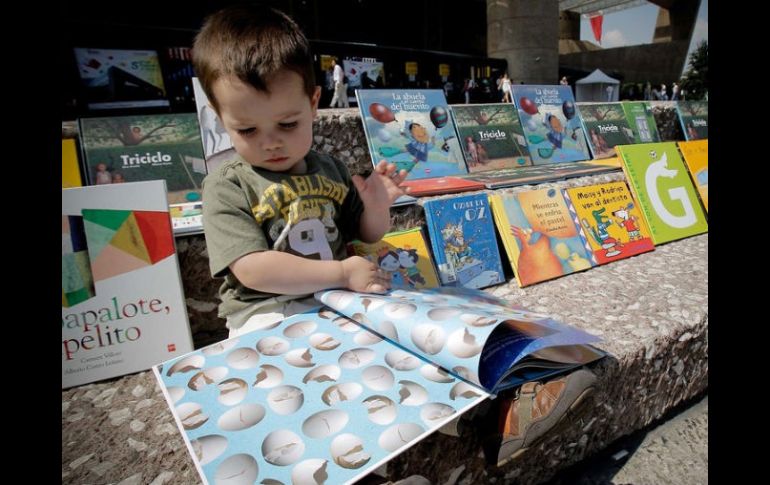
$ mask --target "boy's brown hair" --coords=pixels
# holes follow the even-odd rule
[[[268,7],[239,5],[228,7],[207,17],[193,44],[193,64],[195,72],[212,106],[219,112],[218,103],[213,94],[212,87],[216,79],[232,76],[260,91],[268,92],[267,83],[271,77],[285,68],[302,76],[305,93],[311,98],[315,90],[315,80],[312,57],[307,39],[293,20],[282,12]]]

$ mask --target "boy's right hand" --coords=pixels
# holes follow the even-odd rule
[[[343,270],[344,286],[353,291],[369,293],[384,293],[391,287],[391,277],[390,273],[379,269],[377,265],[366,259],[360,256],[351,256],[341,262]]]

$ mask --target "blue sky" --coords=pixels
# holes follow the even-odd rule
[[[603,21],[601,46],[607,48],[642,44],[651,43],[659,8],[655,5],[649,4],[605,15]],[[701,0],[688,56],[702,39],[708,40],[708,0]],[[584,17],[581,21],[581,39],[596,43],[588,18]]]

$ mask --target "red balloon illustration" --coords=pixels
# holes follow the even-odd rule
[[[533,115],[538,113],[538,108],[536,104],[526,97],[522,97],[519,102],[520,104],[520,108],[528,114]]]
[[[379,103],[372,103],[369,108],[370,113],[374,119],[382,123],[386,123],[390,122],[395,121],[395,117],[393,113],[384,105]]]

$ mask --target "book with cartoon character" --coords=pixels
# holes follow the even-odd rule
[[[603,264],[653,250],[654,246],[649,230],[639,209],[633,199],[625,182],[613,182],[602,184],[564,189],[563,194],[571,211],[575,212],[587,238],[598,264]]]
[[[377,264],[379,268],[389,272],[392,276],[392,286],[396,288],[400,287],[421,289],[439,287],[439,281],[434,267],[429,249],[423,236],[421,227],[388,233],[379,241],[375,243],[366,243],[357,240],[348,243],[348,253],[364,257]]]
[[[422,202],[434,257],[442,285],[475,288],[482,288],[504,282],[505,280],[490,209],[486,192],[469,195],[433,199]]]
[[[633,102],[625,101],[621,103],[628,123],[633,131],[634,135],[634,143],[641,143],[660,142],[661,140],[651,106],[649,102]]]
[[[619,151],[623,164],[623,168],[635,199],[639,204],[656,246],[671,241],[707,232],[708,228],[705,215],[700,205],[693,183],[681,158],[675,142],[667,142],[636,145],[620,146]]]
[[[708,139],[708,101],[677,101],[677,112],[680,123],[685,136],[685,140],[690,141],[695,140]]]
[[[576,103],[584,128],[589,146],[594,159],[617,157],[615,146],[635,143],[634,133],[629,125],[621,103]]]
[[[561,85],[514,85],[512,88],[514,100],[528,145],[533,164],[538,165],[571,162],[591,159],[579,113],[576,109],[571,87]]]
[[[702,202],[705,210],[708,212],[708,140],[704,139],[677,143]]]
[[[589,344],[601,339],[477,290],[461,288],[436,288],[417,291],[399,289],[380,296],[341,290],[317,292],[315,298],[325,305],[155,366],[153,370],[203,483],[221,483],[235,476],[242,483],[351,484],[501,390],[568,370],[599,359],[605,354]]]
[[[380,160],[386,160],[407,171],[406,186],[411,181],[422,179],[435,179],[468,173],[465,162],[456,134],[452,117],[442,90],[419,89],[405,90],[366,89],[368,90],[355,90],[371,158],[375,166]]]
[[[510,103],[492,104],[456,105],[451,108],[468,168],[471,173],[500,169],[522,167],[532,165],[527,145],[516,108]]]
[[[522,287],[588,269],[598,264],[579,222],[577,215],[558,188],[547,188],[520,192],[499,191],[489,196],[496,224],[518,283]]]

